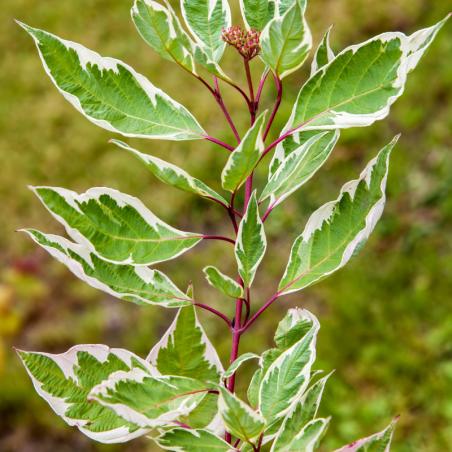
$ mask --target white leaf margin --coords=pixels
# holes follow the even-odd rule
[[[342,112],[337,114],[331,108],[330,112],[337,115],[332,119],[334,124],[309,126],[302,124],[294,128],[293,131],[299,130],[303,126],[303,131],[308,130],[327,130],[335,128],[340,128],[363,127],[371,125],[376,121],[384,119],[389,114],[391,105],[403,94],[408,74],[411,71],[415,68],[440,29],[452,14],[451,12],[447,17],[434,26],[420,30],[409,36],[401,32],[389,32],[378,35],[360,44],[353,45],[340,52],[335,58],[339,57],[346,52],[351,50],[355,53],[360,48],[374,41],[379,40],[385,43],[396,38],[400,39],[401,43],[400,48],[403,53],[400,59],[401,63],[397,70],[397,78],[393,84],[393,88],[401,88],[400,92],[396,95],[389,98],[386,106],[374,113],[366,114],[351,114]],[[281,137],[292,129],[298,103],[298,98],[288,122],[281,132]],[[331,64],[331,62],[318,70],[325,72],[326,68]],[[430,43],[421,49],[422,45],[430,39]]]
[[[334,212],[336,204],[339,203],[343,195],[347,192],[353,200],[357,187],[362,180],[366,181],[369,188],[373,168],[377,162],[382,150],[378,155],[368,163],[366,167],[361,173],[359,179],[348,182],[342,188],[337,200],[329,202],[324,205],[312,214],[301,236],[306,244],[314,232],[321,229],[324,222],[328,222]],[[385,206],[386,196],[385,192],[389,168],[390,149],[386,157],[386,172],[381,182],[380,187],[382,192],[382,196],[372,208],[366,218],[366,225],[347,246],[343,254],[341,262],[339,266],[330,272],[324,274],[308,285],[311,285],[320,279],[325,277],[333,273],[346,265],[352,257],[355,250],[363,240],[367,240],[381,217]],[[293,280],[287,287],[281,289],[280,296],[301,290],[288,288],[297,280]],[[389,146],[393,148],[401,135],[399,133],[383,150]],[[289,268],[292,261],[290,260],[281,281],[285,279]],[[298,279],[305,275],[301,275]]]
[[[291,399],[287,401],[287,407],[276,415],[273,413],[274,423],[267,426],[270,427],[278,420],[285,417],[290,411],[292,407],[304,394],[310,382],[310,374],[312,366],[316,359],[316,349],[317,337],[320,327],[320,323],[315,315],[304,309],[298,309],[299,318],[312,322],[312,326],[310,330],[314,332],[313,337],[309,345],[310,355],[309,362],[304,367],[299,375],[304,375],[304,382],[299,388],[296,394],[293,395]],[[262,380],[259,392],[259,406],[262,407],[262,390],[264,382],[268,381],[275,368],[279,368],[284,360],[295,352],[297,348],[304,341],[306,336],[304,336],[301,340],[283,353],[272,363]],[[269,441],[275,437],[278,432],[276,434],[266,439]]]
[[[106,261],[116,264],[139,266],[146,267],[151,264],[138,264],[134,263],[132,256],[120,262],[103,257],[95,248],[93,244],[76,229],[69,226],[65,219],[55,213],[46,205],[37,191],[39,189],[45,189],[52,190],[63,198],[69,205],[80,213],[80,215],[86,216],[80,209],[76,202],[87,203],[91,200],[93,200],[100,204],[99,198],[103,195],[107,195],[117,202],[119,207],[124,207],[128,205],[135,209],[149,226],[157,231],[160,226],[176,234],[180,235],[181,239],[199,237],[199,240],[189,248],[185,248],[169,259],[162,260],[164,261],[171,260],[176,258],[193,247],[202,239],[202,235],[198,235],[181,231],[174,228],[165,223],[156,216],[137,198],[120,192],[114,189],[103,187],[97,187],[89,189],[86,193],[80,194],[63,188],[43,186],[31,187],[27,187],[35,193],[52,216],[64,226],[69,236],[77,243],[82,245],[94,254]],[[153,265],[162,261],[153,261]],[[119,236],[118,240],[123,239]]]
[[[57,36],[42,30],[38,30],[61,42],[68,49],[73,49],[79,57],[80,63],[80,67],[85,70],[87,64],[97,65],[100,71],[107,70],[112,70],[118,74],[118,66],[122,66],[130,72],[146,93],[153,104],[156,105],[156,96],[158,95],[171,104],[178,110],[185,110],[192,118],[199,128],[205,135],[206,133],[196,119],[188,110],[150,82],[146,77],[135,71],[132,67],[117,59],[109,57],[103,57],[99,54],[77,43],[60,38]],[[118,133],[124,136],[153,139],[170,140],[178,140],[177,133],[184,132],[195,135],[199,135],[199,140],[204,138],[200,133],[181,129],[176,129],[175,136],[167,135],[156,135],[150,136],[123,132],[118,130],[105,120],[99,120],[87,115],[83,109],[80,101],[76,96],[61,89],[57,84],[43,56],[39,47],[39,40],[29,30],[37,30],[23,23],[15,21],[31,35],[35,42],[45,71],[64,98],[68,101],[82,114],[90,121],[96,125],[111,132]],[[171,126],[163,125],[168,128]],[[187,138],[190,139],[198,139],[198,138]]]
[[[335,56],[330,46],[330,35],[331,31],[334,26],[334,24],[326,31],[325,35],[315,53],[311,66],[311,71],[310,78],[321,68],[318,65],[317,57],[319,52],[322,48],[326,48],[328,63],[332,61],[335,57]]]
[[[41,244],[35,236],[28,230],[25,229],[18,231],[27,233],[32,239],[36,243],[48,252],[52,256],[65,266],[78,278],[94,288],[102,291],[116,298],[122,299],[125,297],[133,297],[151,305],[162,306],[166,306],[164,303],[157,303],[141,297],[134,293],[120,293],[116,292],[106,285],[95,278],[88,276],[80,263],[63,253],[55,247]],[[94,269],[90,254],[92,252],[82,245],[76,244],[62,237],[51,234],[45,234],[37,231],[49,241],[60,245],[64,250],[73,252],[85,260],[90,267]],[[187,300],[187,306],[193,305],[191,301],[179,290],[166,275],[157,270],[153,270],[147,267],[141,266],[134,266],[136,276],[148,284],[152,284],[156,273],[166,280],[167,284],[171,286],[175,291],[180,292],[180,300]],[[176,297],[172,298],[168,300],[178,299]]]
[[[143,383],[145,378],[149,378],[151,376],[140,368],[135,368],[128,372],[118,371],[114,373],[105,381],[93,388],[88,396],[88,400],[94,400],[104,406],[109,408],[126,421],[143,428],[152,428],[163,427],[175,420],[180,416],[188,415],[197,405],[196,401],[191,400],[195,397],[190,396],[181,401],[177,409],[173,409],[162,414],[157,419],[151,419],[139,412],[121,403],[110,403],[102,399],[101,396],[109,397],[109,391],[116,392],[116,385],[120,382],[132,382]],[[171,376],[157,376],[159,381],[164,383]],[[173,388],[175,387],[169,383],[165,383]]]
[[[70,378],[77,382],[77,378],[73,370],[73,366],[78,366],[78,362],[77,353],[80,351],[87,352],[96,358],[101,363],[107,361],[109,354],[114,354],[130,368],[132,368],[132,358],[134,358],[144,366],[149,372],[149,374],[141,370],[144,374],[159,377],[161,376],[157,369],[149,363],[131,352],[123,349],[112,349],[105,345],[97,344],[89,344],[85,345],[78,345],[73,347],[65,353],[55,355],[46,353],[15,350],[19,352],[38,354],[46,357],[55,362],[62,371],[66,378]],[[113,444],[126,442],[149,433],[149,429],[141,429],[134,432],[130,433],[128,428],[124,426],[110,431],[102,432],[93,432],[83,428],[90,420],[79,420],[66,417],[65,413],[72,404],[64,401],[63,399],[53,396],[42,389],[43,384],[36,379],[25,365],[25,367],[32,381],[36,391],[42,398],[46,400],[55,413],[61,417],[68,425],[77,427],[83,434],[96,441],[106,444]]]
[[[220,374],[224,374],[224,369],[222,363],[216,350],[211,342],[208,338],[203,328],[198,319],[195,308],[194,307],[195,313],[196,327],[200,328],[202,334],[201,343],[206,345],[204,356],[205,360],[208,361],[211,366],[216,366],[217,370]],[[173,337],[173,335],[177,325],[177,321],[182,308],[180,308],[172,323],[160,340],[151,350],[146,359],[146,361],[157,367],[157,361],[159,350],[162,348],[167,348],[169,337]],[[219,412],[218,411],[214,418],[209,425],[204,428],[218,435],[224,434],[224,425]]]

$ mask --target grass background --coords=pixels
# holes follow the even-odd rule
[[[316,367],[328,372],[337,369],[326,388],[320,414],[334,416],[321,450],[326,452],[383,429],[396,414],[402,414],[394,436],[394,452],[431,452],[452,450],[452,316],[451,304],[452,244],[452,27],[450,22],[442,30],[425,58],[409,78],[404,96],[394,105],[388,118],[369,127],[346,130],[328,162],[313,179],[272,213],[265,227],[271,245],[258,273],[253,294],[253,310],[263,304],[274,292],[285,267],[292,242],[303,230],[307,217],[323,203],[336,198],[342,184],[356,177],[369,160],[400,131],[403,135],[392,155],[386,210],[373,235],[357,259],[325,281],[309,289],[281,298],[242,339],[241,350],[259,353],[272,346],[275,327],[290,306],[307,307],[321,320]],[[94,443],[59,419],[35,391],[12,348],[60,353],[78,343],[102,343],[128,349],[144,357],[172,321],[175,311],[151,307],[147,309],[112,298],[83,284],[16,229],[27,227],[64,235],[63,231],[28,189],[27,185],[53,185],[82,192],[93,186],[108,186],[138,197],[165,222],[184,230],[231,235],[231,227],[220,207],[160,184],[134,157],[107,143],[112,134],[89,123],[62,98],[44,72],[31,38],[13,22],[13,18],[82,44],[100,53],[124,60],[189,109],[210,134],[233,144],[234,140],[220,111],[201,84],[151,50],[138,35],[129,16],[131,1],[83,0],[3,0],[0,7],[0,398],[0,450],[5,452],[148,451],[157,449],[145,438],[128,444],[107,446]],[[335,52],[388,30],[401,30],[408,34],[438,22],[452,9],[450,2],[439,0],[310,0],[306,14],[317,44],[330,24],[335,23],[330,42]],[[157,265],[182,289],[192,279],[198,299],[233,316],[234,304],[205,284],[201,269],[209,263],[232,275],[237,271],[229,244],[208,242],[201,244],[175,261]],[[207,141],[173,142],[126,139],[134,148],[178,164],[216,190],[221,190],[218,179],[229,153]],[[289,114],[297,93],[309,75],[309,63],[285,80],[283,102],[269,139],[277,137]],[[226,365],[230,347],[229,333],[223,324],[206,312],[198,315]],[[249,121],[241,97],[225,86],[222,93],[242,134]],[[221,66],[243,84],[241,60],[228,48]],[[243,397],[254,368],[252,362],[239,371],[237,392]],[[261,106],[272,109],[276,90],[268,79]],[[266,176],[268,158],[256,174],[256,186],[262,189]],[[254,76],[258,78],[263,65],[255,59],[252,63]],[[239,24],[238,0],[233,0],[234,22]]]

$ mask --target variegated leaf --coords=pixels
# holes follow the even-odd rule
[[[258,267],[263,258],[267,247],[267,243],[263,225],[259,215],[258,205],[256,198],[256,191],[254,191],[249,201],[246,212],[239,226],[235,248],[235,253],[238,265],[239,273],[244,283],[244,287],[250,287],[254,279]]]
[[[259,161],[265,148],[263,141],[263,131],[267,110],[259,116],[259,117],[248,131],[235,151],[232,152],[222,173],[222,185],[224,189],[235,193],[242,185],[253,171]]]
[[[125,136],[158,139],[177,140],[200,139],[206,134],[194,117],[185,108],[158,89],[146,78],[121,61],[112,58],[104,57],[76,43],[64,40],[47,32],[32,28],[24,24],[20,24],[35,39],[45,70],[61,93],[74,107],[95,124],[110,131],[120,133]]]
[[[157,270],[152,270],[147,267],[115,264],[103,260],[82,245],[75,244],[64,238],[54,235],[44,234],[35,230],[29,229],[23,231],[28,233],[33,240],[47,251],[60,262],[67,266],[72,273],[92,287],[103,291],[117,298],[135,303],[142,306],[155,305],[170,307],[192,306],[193,300],[178,289],[164,274]]]
[[[195,61],[203,66],[210,72],[218,77],[227,81],[233,83],[216,62],[212,61],[202,48],[189,37],[182,28],[179,20],[171,6],[167,0],[165,0],[166,7],[155,1],[151,0],[135,0],[135,4],[131,12],[133,21],[144,40],[163,57],[178,64],[197,77],[199,76],[196,70]]]
[[[310,179],[325,162],[327,160],[339,138],[339,131],[324,132],[319,134],[314,134],[314,130],[301,134],[305,140],[308,134],[314,135],[306,141],[296,150],[291,153],[284,159],[267,184],[262,193],[259,202],[260,202],[270,197],[270,207],[272,208],[278,205]]]
[[[299,290],[323,279],[342,267],[362,249],[382,214],[385,203],[385,190],[388,172],[389,154],[399,138],[397,136],[391,143],[381,150],[377,157],[370,161],[365,170],[361,173],[360,178],[344,185],[338,199],[324,205],[311,216],[302,235],[297,238],[292,248],[288,266],[278,288],[281,295]]]
[[[206,278],[210,285],[214,287],[221,292],[233,298],[243,298],[243,287],[229,277],[221,273],[219,270],[212,266],[209,266],[202,269],[206,276]]]
[[[311,65],[311,77],[321,68],[325,66],[335,58],[334,54],[330,47],[329,38],[331,30],[333,26],[331,26],[327,31],[324,37],[317,50]]]
[[[222,57],[226,43],[221,38],[223,27],[227,28],[231,26],[231,11],[227,0],[181,0],[181,7],[184,19],[189,30],[193,35],[197,43],[205,52],[212,61],[218,63]]]
[[[184,191],[209,199],[214,199],[228,206],[228,202],[224,198],[208,187],[202,182],[191,176],[185,171],[175,165],[171,164],[153,156],[141,153],[120,140],[110,140],[110,142],[130,152],[142,162],[158,179],[167,184]]]
[[[31,188],[56,219],[65,226],[67,232],[73,240],[82,245],[106,261],[117,263],[146,266],[178,257],[202,240],[202,235],[183,232],[173,228],[161,221],[136,198],[108,188],[93,188],[80,195],[75,192],[61,188],[41,187]]]
[[[259,401],[259,394],[260,386],[263,376],[262,377],[263,372],[262,369],[258,369],[253,376],[248,389],[247,393],[248,399],[252,408],[256,409],[258,405]]]
[[[277,423],[282,421],[290,409],[291,405],[303,395],[309,383],[312,364],[315,360],[315,347],[318,330],[320,326],[317,320],[312,316],[316,321],[308,333],[297,343],[282,354],[271,366],[263,378],[260,389],[259,398],[259,408],[261,413],[267,420],[267,428]]]
[[[80,345],[72,348],[66,353],[55,355],[44,353],[17,351],[27,370],[39,395],[45,399],[56,413],[70,425],[78,427],[80,431],[92,439],[106,444],[125,442],[148,433],[150,429],[143,429],[119,417],[108,409],[96,403],[91,403],[87,400],[91,389],[117,371],[127,371],[138,367],[143,374],[158,377],[159,373],[153,366],[132,353],[121,349],[111,349],[104,345]]]
[[[380,452],[390,452],[390,447],[394,430],[398,420],[397,416],[386,429],[379,433],[367,438],[362,439],[357,441],[352,444],[345,446],[335,451],[336,452],[369,452],[373,451]]]
[[[206,335],[197,318],[194,306],[190,306],[180,309],[172,324],[147,357],[147,361],[151,363],[164,375],[172,375],[193,378],[204,384],[208,381],[220,382],[220,376],[224,371],[222,364],[215,349]],[[224,428],[221,424],[218,412],[218,394],[207,394],[199,404],[183,422],[193,428],[206,428],[220,433],[224,432]]]
[[[264,29],[260,38],[261,46],[261,50],[260,54],[265,63],[269,66],[279,79],[281,79],[298,69],[306,59],[312,46],[312,36],[304,16],[302,5],[299,0],[295,0],[284,14],[276,17],[269,22]]]
[[[196,429],[175,428],[165,432],[160,436],[155,438],[155,442],[163,449],[170,450],[176,452],[210,452],[214,451],[219,452],[230,452],[236,450],[229,444],[221,438],[214,434],[206,430]]]
[[[292,131],[301,130],[348,128],[356,126],[367,126],[387,116],[391,106],[403,93],[408,73],[414,69],[450,15],[435,26],[421,30],[408,37],[399,32],[384,33],[358,45],[351,46],[339,54],[329,63],[314,74],[306,83],[301,90],[288,122],[283,130],[282,134]]]
[[[264,0],[240,0],[240,4],[242,16],[246,27],[248,30],[252,28],[256,30],[263,30],[269,21],[274,18],[275,10],[275,5],[274,1]]]
[[[284,352],[290,348],[302,339],[316,323],[317,321],[316,317],[312,315],[309,311],[299,308],[288,309],[288,312],[284,318],[279,324],[275,334],[274,339],[280,351]]]
[[[285,418],[274,442],[271,449],[271,452],[281,452],[287,450],[287,448],[308,423],[314,421],[317,413],[325,384],[331,374],[320,380],[305,393],[301,399],[294,404],[292,406]]]
[[[221,415],[226,426],[226,430],[235,436],[251,444],[256,440],[264,429],[266,420],[252,409],[245,403],[223,386],[219,385],[217,387],[220,392],[218,405]]]
[[[134,369],[130,371],[119,371],[114,373],[105,381],[91,389],[88,399],[96,401],[102,405],[109,408],[118,416],[129,422],[142,428],[153,428],[166,426],[180,417],[188,415],[202,400],[208,391],[206,385],[196,380],[184,377],[172,376],[153,377],[141,369]]]
[[[223,374],[221,378],[223,380],[232,376],[243,363],[244,362],[255,358],[260,359],[260,356],[253,353],[245,353],[236,359],[230,366],[227,371]]]
[[[286,452],[312,452],[317,448],[327,429],[331,418],[324,419],[320,418],[308,423],[295,437],[292,442],[280,450]]]

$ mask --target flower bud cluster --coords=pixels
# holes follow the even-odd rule
[[[260,43],[259,43],[261,32],[260,30],[256,31],[253,27],[248,31],[241,29],[240,25],[238,26],[234,26],[227,29],[223,28],[222,39],[230,45],[236,48],[241,55],[248,61],[258,55],[260,50]]]

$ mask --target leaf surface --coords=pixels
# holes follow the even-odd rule
[[[279,288],[280,294],[285,294],[299,290],[321,280],[345,265],[349,261],[361,250],[382,214],[385,202],[385,190],[388,171],[389,155],[398,138],[397,136],[390,144],[383,148],[375,159],[371,160],[358,179],[344,185],[338,199],[324,205],[311,216],[302,235],[297,238],[292,248],[289,262]]]
[[[303,8],[299,0],[295,0],[287,10],[281,16],[277,16],[268,23],[262,32],[260,41],[261,43],[261,56],[265,63],[269,66],[279,79],[283,78],[298,69],[306,59],[312,46],[312,36],[304,16]]]
[[[156,443],[163,449],[170,450],[177,452],[210,452],[214,451],[221,452],[228,452],[234,450],[227,442],[217,436],[206,430],[199,429],[193,430],[182,428],[176,428],[163,433],[162,435],[155,439]]]
[[[327,160],[339,138],[339,131],[324,132],[319,134],[314,131],[303,132],[302,140],[307,140],[284,159],[272,176],[261,194],[260,202],[270,197],[270,206],[274,207],[279,204],[309,180]],[[273,164],[280,157],[275,153]],[[310,139],[307,135],[311,135]]]
[[[80,195],[75,192],[61,188],[41,187],[31,188],[54,217],[65,226],[67,232],[73,240],[86,247],[101,258],[110,262],[145,266],[175,258],[194,246],[202,239],[202,235],[183,232],[171,227],[157,218],[139,199],[108,188],[93,188]]]
[[[251,444],[256,440],[265,427],[265,419],[254,411],[245,403],[233,394],[229,392],[229,390],[222,386],[218,385],[218,388],[220,392],[219,401],[219,407],[221,415],[226,426],[226,430],[235,436]]]
[[[249,130],[237,148],[232,152],[222,173],[222,184],[224,189],[235,193],[242,185],[257,165],[262,154],[265,148],[263,141],[263,131],[267,110],[258,117],[254,124]]]
[[[35,39],[45,70],[63,96],[79,111],[93,123],[110,131],[120,133],[125,136],[158,139],[177,140],[200,139],[206,134],[194,117],[181,105],[157,88],[143,76],[121,61],[112,58],[104,57],[76,43],[64,40],[47,32],[32,28],[24,24],[19,24]]]
[[[229,277],[221,273],[219,270],[212,266],[206,266],[203,270],[210,285],[214,287],[219,291],[233,298],[243,298],[243,287]]]
[[[243,363],[244,362],[255,358],[259,359],[261,357],[260,356],[253,353],[245,353],[239,357],[233,362],[225,373],[221,377],[223,380],[232,376]]]
[[[254,191],[249,201],[246,212],[239,226],[235,248],[235,252],[238,265],[239,273],[244,283],[244,287],[250,287],[252,283],[259,265],[263,258],[267,247],[267,243],[263,225],[259,215],[258,205],[256,198],[256,191]]]
[[[227,28],[231,26],[231,11],[227,0],[181,0],[181,8],[187,27],[194,37],[196,41],[212,61],[218,63],[222,57],[226,43],[222,39],[222,28]]]
[[[393,434],[398,417],[396,417],[386,429],[379,433],[364,439],[359,440],[354,443],[339,449],[334,452],[389,452]]]
[[[331,30],[333,26],[331,26],[327,31],[318,48],[314,56],[311,67],[311,77],[321,68],[325,66],[336,57],[331,49],[329,39]]]
[[[300,400],[295,403],[291,408],[285,418],[274,442],[272,446],[271,452],[280,452],[288,449],[288,447],[301,431],[306,427],[308,423],[314,421],[317,413],[325,384],[331,374],[320,380],[307,391]]]
[[[154,304],[166,307],[192,306],[193,301],[176,287],[164,274],[157,270],[152,270],[146,267],[140,267],[110,263],[100,258],[82,245],[75,244],[64,238],[54,235],[46,234],[30,229],[23,231],[28,233],[33,240],[47,251],[60,262],[67,266],[72,273],[92,287],[103,291],[117,298],[132,302],[142,306],[146,306]]]
[[[277,359],[273,363],[263,378],[260,389],[259,398],[259,408],[261,413],[267,420],[267,428],[271,427],[272,425],[282,421],[293,403],[303,395],[309,383],[312,364],[315,360],[315,345],[319,324],[317,320],[305,336],[293,346],[286,351]]]
[[[218,77],[231,83],[233,83],[216,62],[212,61],[202,48],[184,31],[177,16],[168,1],[165,0],[166,7],[152,0],[136,0],[131,12],[133,20],[140,34],[147,43],[164,58],[177,63],[187,71],[199,78],[195,63],[199,63],[210,72]]]
[[[128,372],[120,371],[110,375],[109,379],[96,386],[90,391],[89,400],[94,400],[114,411],[117,415],[142,428],[153,428],[165,426],[182,416],[188,415],[202,400],[207,392],[206,385],[194,379],[175,376],[168,376],[154,377],[140,369],[134,369]]]
[[[108,409],[97,403],[89,403],[88,396],[91,389],[117,371],[128,371],[134,368],[139,368],[144,374],[149,375],[160,376],[159,372],[151,365],[132,353],[121,349],[111,349],[104,345],[79,345],[62,354],[54,355],[46,353],[41,353],[17,351],[31,378],[38,394],[45,399],[56,413],[71,426],[77,426],[82,433],[94,440],[108,444],[125,442],[148,433],[150,429],[143,429],[119,417]]]
[[[196,379],[204,384],[208,381],[220,382],[220,374],[224,372],[222,364],[215,349],[205,333],[197,318],[194,306],[188,306],[180,309],[172,324],[160,340],[151,351],[146,360],[151,363],[164,375],[172,375]],[[218,395],[208,393],[194,410],[182,422],[193,428],[206,428],[210,430],[215,430],[222,427],[218,413]]]
[[[295,437],[290,444],[284,447],[284,452],[303,452],[314,451],[318,446],[328,427],[331,418],[325,419],[319,418],[308,423]]]
[[[228,202],[220,195],[208,187],[201,181],[191,176],[185,171],[175,165],[171,164],[151,155],[143,154],[127,145],[127,144],[118,140],[110,140],[110,142],[115,144],[120,147],[129,151],[143,163],[158,179],[167,184],[186,192],[209,199],[214,199],[228,206]]]
[[[381,120],[388,115],[390,107],[403,92],[408,74],[415,68],[438,32],[450,15],[435,26],[421,30],[408,37],[399,32],[392,32],[379,35],[361,44],[352,46],[340,53],[331,61],[316,72],[306,83],[301,90],[288,122],[283,130],[282,134],[296,130],[331,129],[370,125],[377,120]]]

